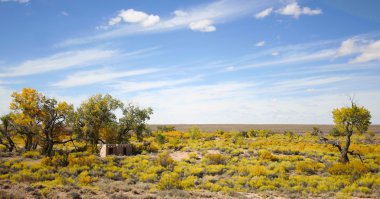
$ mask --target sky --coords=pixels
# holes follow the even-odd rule
[[[367,108],[372,113],[372,123],[380,125],[380,0],[185,0],[178,1],[172,0],[161,1],[153,0],[126,1],[106,0],[0,0],[0,115],[9,112],[10,95],[27,87],[35,88],[47,96],[72,103],[76,107],[93,94],[109,94],[127,104],[132,103],[144,107],[152,107],[154,112],[149,123],[156,124],[203,124],[207,123],[262,124],[333,124],[332,109],[350,105],[350,99]]]

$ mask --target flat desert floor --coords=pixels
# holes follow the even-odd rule
[[[183,131],[187,131],[188,128],[197,127],[203,131],[212,132],[216,130],[231,131],[247,131],[251,129],[260,129],[271,130],[275,132],[291,131],[295,133],[303,133],[308,131],[312,131],[313,127],[317,127],[323,131],[323,132],[327,133],[335,126],[331,125],[311,124],[151,124],[150,126],[152,130],[156,130],[157,126],[161,126],[168,125],[174,126],[176,130]],[[368,129],[376,133],[380,133],[380,125],[370,125],[372,126]]]

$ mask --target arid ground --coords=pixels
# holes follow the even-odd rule
[[[281,133],[285,131],[290,131],[296,133],[303,133],[308,131],[312,131],[313,127],[317,127],[324,132],[327,133],[332,129],[333,129],[334,125],[316,124],[151,124],[150,126],[152,130],[156,130],[157,126],[169,125],[174,126],[176,130],[183,131],[187,131],[188,128],[197,127],[201,130],[204,131],[212,132],[216,130],[231,131],[247,131],[251,129],[255,129],[256,130],[261,129],[270,130],[275,132],[279,132]],[[372,131],[376,133],[380,133],[380,125],[371,125],[368,131]]]

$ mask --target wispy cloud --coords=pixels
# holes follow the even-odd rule
[[[2,2],[16,2],[21,4],[25,4],[30,2],[30,0],[0,0],[0,4]]]
[[[192,22],[189,24],[189,28],[194,31],[207,32],[212,32],[216,30],[216,28],[213,24],[213,21],[206,19],[204,20],[203,20]]]
[[[272,93],[269,87],[260,90],[260,85],[256,86],[252,83],[236,82],[216,83],[218,84],[183,86],[173,88],[140,93],[131,99],[136,102],[144,106],[150,106],[154,108],[155,112],[150,123],[165,123],[169,121],[176,123],[216,123],[257,123],[310,123],[332,123],[331,114],[332,109],[346,103],[351,92],[345,92],[316,95],[299,97],[293,96],[279,97],[261,97],[266,94]],[[379,113],[380,109],[376,108],[376,99],[380,99],[380,92],[370,92],[360,91],[354,93],[357,97],[361,104],[369,108],[375,114]],[[316,80],[310,85],[327,85],[327,82],[333,82],[340,81],[340,79],[326,78],[322,77],[318,80]],[[304,92],[311,92],[314,87],[308,90],[303,86]],[[285,90],[289,93],[289,88],[282,88]],[[268,93],[262,93],[264,89]],[[325,86],[318,89],[326,88]],[[302,117],[302,121],[298,120]]]
[[[197,81],[201,79],[201,77],[200,76],[196,76],[192,78],[187,78],[175,80],[165,80],[145,81],[132,82],[130,81],[122,81],[112,86],[115,90],[116,88],[118,93],[126,93],[154,89],[158,89],[176,86]]]
[[[262,19],[268,16],[272,13],[273,9],[274,8],[268,8],[264,10],[263,10],[255,15],[255,18],[260,19]]]
[[[158,69],[145,69],[126,71],[112,71],[105,69],[101,69],[99,70],[81,71],[70,75],[65,79],[54,84],[52,85],[54,86],[62,88],[67,88],[76,87],[94,84],[99,83],[106,83],[104,82],[114,81],[120,78],[127,77],[142,75],[152,73],[158,71]]]
[[[0,72],[0,77],[14,77],[30,75],[37,74],[66,69],[68,68],[79,67],[87,66],[98,62],[98,61],[106,59],[114,56],[118,53],[112,50],[90,49],[85,49],[87,50],[68,51],[55,54],[47,57],[29,60],[25,61],[18,65],[14,66],[5,67],[4,71]]]
[[[255,46],[257,47],[261,47],[265,46],[266,42],[264,41],[260,41],[256,43]]]
[[[109,29],[104,32],[94,36],[70,39],[58,44],[60,47],[93,42],[108,39],[130,35],[145,33],[154,33],[171,31],[185,28],[189,28],[191,23],[196,23],[203,20],[208,20],[214,22],[202,30],[212,30],[217,29],[215,25],[229,21],[239,17],[249,15],[263,9],[264,8],[279,3],[274,0],[261,1],[239,0],[223,0],[188,9],[175,12],[173,17],[160,20],[156,23],[150,26],[144,26],[133,24],[128,24]],[[120,15],[119,18],[113,18],[107,23],[118,24],[122,21],[122,17]],[[140,16],[150,16],[145,13]]]

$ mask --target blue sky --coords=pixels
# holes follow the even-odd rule
[[[116,1],[84,0],[80,1],[36,0],[0,0],[0,114],[9,112],[10,94],[25,87],[34,87],[48,96],[68,101],[77,106],[90,95],[107,92],[125,103],[134,103],[144,107],[153,107],[154,113],[150,123],[276,123],[329,124],[333,122],[331,112],[333,108],[348,105],[350,96],[372,112],[372,123],[380,124],[380,7],[380,2],[376,0],[361,1],[357,0],[232,0],[212,1],[208,0],[190,1]]]

